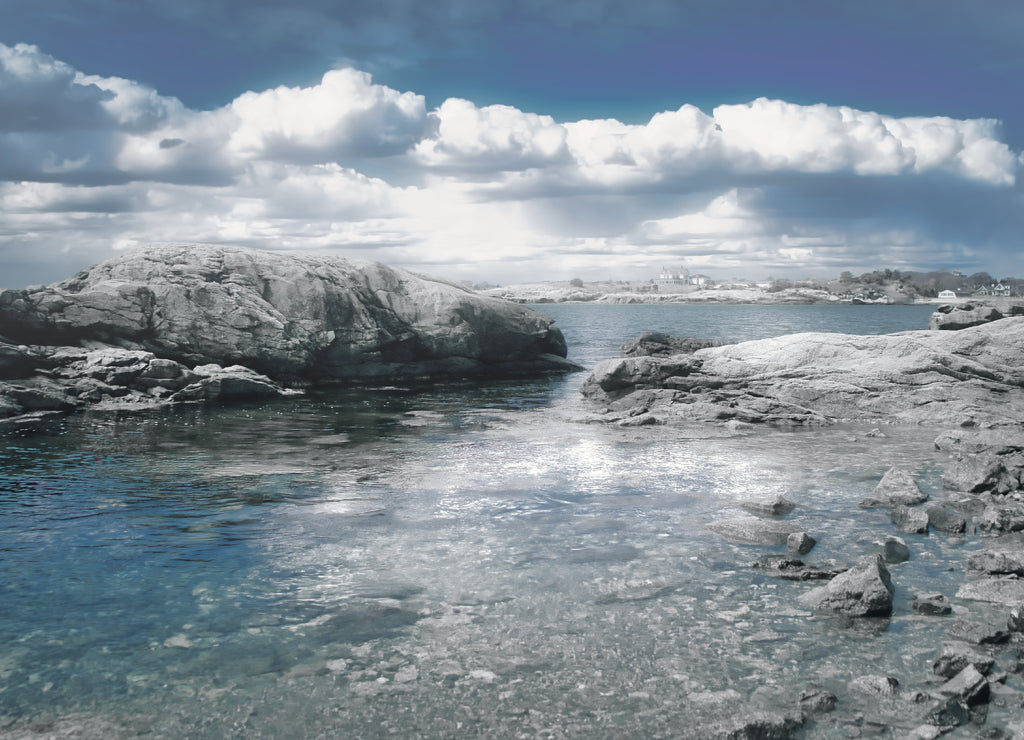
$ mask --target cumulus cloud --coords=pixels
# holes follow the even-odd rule
[[[241,158],[320,162],[348,157],[379,156],[404,152],[416,144],[429,130],[424,98],[409,92],[401,93],[384,86],[372,84],[370,75],[353,69],[327,71],[319,85],[306,88],[279,87],[269,91],[244,93],[226,108],[234,117],[227,144]]]
[[[417,159],[429,168],[498,172],[548,166],[567,161],[567,129],[556,123],[552,117],[523,112],[511,106],[495,105],[479,108],[469,101],[455,98],[446,100],[432,116],[437,122],[437,135],[421,140],[416,149]]]
[[[85,74],[31,46],[0,46],[0,268],[8,285],[43,270],[38,255],[51,253],[55,264],[94,262],[118,248],[153,241],[235,242],[271,249],[340,250],[459,277],[486,280],[653,275],[667,261],[710,272],[755,273],[766,271],[834,272],[856,266],[913,268],[934,265],[1001,270],[980,260],[983,254],[1015,254],[1024,219],[1018,176],[1024,161],[1001,140],[998,121],[933,117],[900,118],[845,107],[795,104],[763,98],[706,112],[688,103],[633,125],[610,118],[564,122],[506,105],[481,106],[455,97],[428,111],[423,96],[374,83],[369,74],[353,69],[332,69],[315,85],[248,92],[212,110],[196,111],[133,80]]]

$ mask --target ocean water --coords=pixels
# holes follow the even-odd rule
[[[810,585],[771,578],[749,566],[755,558],[782,550],[733,544],[706,530],[708,521],[736,514],[741,500],[782,493],[798,505],[789,516],[820,541],[808,563],[849,565],[892,529],[886,513],[856,507],[890,465],[908,466],[924,489],[938,495],[944,459],[933,447],[934,429],[885,427],[882,439],[854,427],[723,436],[716,428],[622,430],[578,422],[580,374],[543,380],[330,390],[264,405],[76,415],[46,433],[0,438],[0,737],[589,737],[701,737],[713,723],[761,709],[791,711],[805,686],[820,685],[841,697],[836,712],[806,726],[803,737],[846,737],[869,730],[886,708],[850,693],[847,682],[866,673],[894,675],[907,690],[927,690],[931,664],[949,623],[911,614],[914,593],[954,593],[968,552],[981,546],[975,536],[908,537],[912,559],[891,568],[897,591],[894,619],[858,628],[809,613],[796,600]],[[572,358],[590,367],[645,329],[734,341],[811,330],[876,333],[925,327],[929,307],[719,306],[554,306],[540,306],[564,329]],[[1014,710],[992,706],[989,724],[1005,723]],[[986,617],[979,604],[956,605],[976,618]]]

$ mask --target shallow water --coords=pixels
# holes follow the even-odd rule
[[[885,512],[856,508],[891,464],[908,466],[924,489],[937,494],[944,460],[933,448],[934,429],[885,427],[883,440],[852,427],[716,437],[713,428],[620,430],[573,422],[582,374],[551,380],[324,392],[267,405],[136,414],[92,413],[70,419],[53,433],[0,439],[0,735],[74,730],[76,736],[239,737],[699,737],[708,723],[756,708],[792,709],[801,688],[817,683],[841,696],[838,712],[803,731],[806,737],[850,736],[871,712],[845,690],[850,678],[885,672],[910,688],[923,686],[949,622],[912,615],[909,602],[915,592],[955,592],[967,552],[980,546],[975,537],[908,537],[912,560],[891,568],[898,591],[893,620],[853,630],[801,608],[796,599],[811,586],[767,577],[748,563],[777,549],[732,544],[704,529],[712,519],[735,514],[740,500],[782,492],[799,506],[788,516],[821,541],[806,560],[847,566],[892,529]],[[725,339],[750,338],[749,307],[544,306],[566,331],[572,356],[589,365],[647,328]],[[782,307],[760,330],[830,322],[804,307]],[[866,313],[861,332],[891,330],[894,308],[844,309]],[[928,311],[909,311],[898,329],[922,326]],[[994,706],[989,723],[1006,720]]]

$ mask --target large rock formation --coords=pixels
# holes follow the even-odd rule
[[[600,362],[583,386],[584,395],[604,405],[603,419],[626,424],[721,420],[783,424],[821,424],[844,420],[875,420],[952,425],[984,421],[991,424],[1017,424],[1024,415],[1024,317],[1011,317],[954,332],[916,331],[877,336],[807,333],[696,350],[693,354],[620,358]]]
[[[565,341],[549,319],[522,306],[479,296],[459,286],[377,264],[320,256],[300,256],[231,247],[183,245],[140,249],[99,265],[53,286],[28,290],[7,290],[0,294],[0,335],[23,344],[77,344],[89,340],[144,351],[191,365],[210,363],[244,365],[275,378],[324,380],[437,374],[478,375],[524,373],[548,368],[567,369]]]
[[[523,306],[481,296],[455,285],[381,265],[339,258],[289,255],[234,247],[177,245],[136,249],[52,286],[0,291],[0,382],[0,414],[0,420],[32,412],[66,412],[89,402],[119,399],[172,401],[207,400],[270,392],[268,388],[316,382],[424,377],[511,376],[579,369],[566,359],[566,342],[551,320]],[[87,352],[112,349],[138,354],[113,358],[115,373]]]

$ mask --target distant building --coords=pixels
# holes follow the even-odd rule
[[[1008,297],[1012,295],[1013,291],[1011,287],[1003,284],[1004,283],[999,283],[988,286],[984,286],[978,289],[975,293],[976,296],[987,296]]]
[[[703,275],[691,275],[689,271],[682,267],[663,267],[658,277],[654,282],[659,285],[691,285],[702,286],[710,279]]]
[[[940,299],[945,299],[954,300],[958,297],[955,292],[951,290],[944,290],[939,292],[937,297]]]

